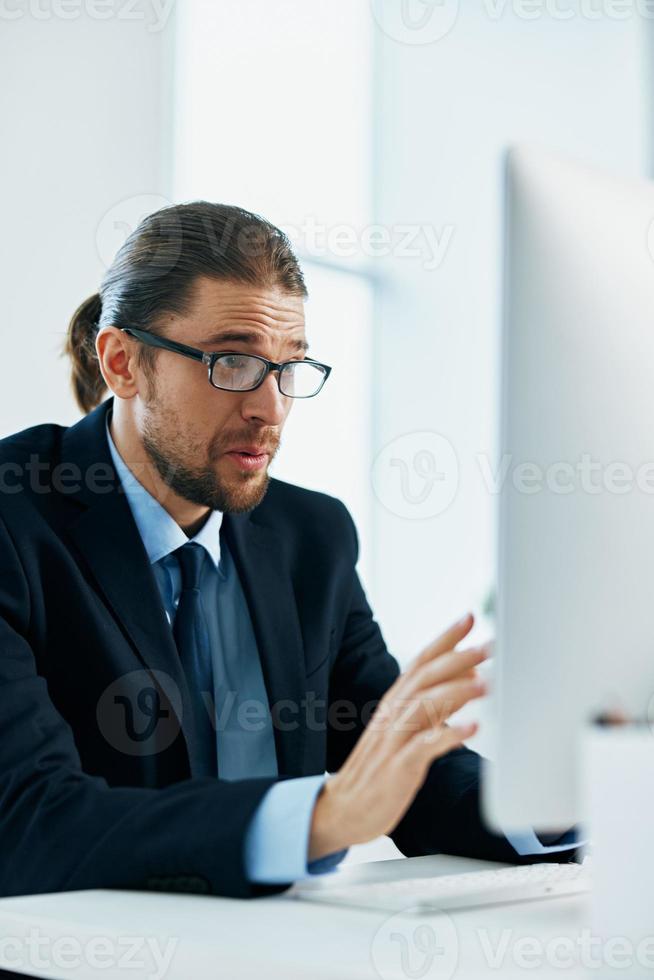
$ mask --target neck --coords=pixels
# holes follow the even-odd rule
[[[113,407],[109,428],[112,439],[120,456],[141,484],[163,507],[189,537],[194,536],[207,521],[211,513],[211,508],[194,503],[180,496],[164,481],[145,450],[132,414],[125,400],[114,398]]]

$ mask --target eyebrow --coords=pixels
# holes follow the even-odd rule
[[[213,346],[223,344],[224,342],[245,343],[255,343],[261,340],[261,335],[251,331],[235,330],[227,330],[212,335],[200,342],[204,345]],[[305,352],[309,349],[309,345],[307,341],[298,339],[294,339],[291,343],[293,350]]]

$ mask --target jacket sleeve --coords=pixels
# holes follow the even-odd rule
[[[397,847],[407,856],[443,853],[511,863],[529,863],[551,859],[552,855],[520,855],[504,835],[493,832],[485,822],[480,804],[481,756],[462,745],[433,762],[422,786],[402,819],[390,835]],[[348,729],[334,710],[328,717],[328,771],[334,772],[341,767],[362,733],[379,701],[401,672],[396,659],[388,652],[379,627],[374,618],[357,573],[353,567],[349,609],[338,654],[332,668],[329,700],[332,707],[337,700],[351,707],[352,720]],[[358,544],[353,523],[348,514],[351,535],[354,539],[354,561],[358,555]],[[568,851],[555,859],[559,861],[577,859],[577,851]]]
[[[548,852],[520,854],[505,836],[491,830],[484,819],[480,798],[482,758],[463,745],[433,763],[423,784],[412,805],[391,835],[398,848],[407,856],[441,852],[474,858],[518,864],[554,861],[565,862],[582,859],[577,847],[554,854]]]
[[[72,732],[49,698],[46,681],[38,674],[29,641],[30,597],[20,561],[5,525],[0,520],[0,896],[111,887],[211,893],[244,898],[281,889],[248,883],[245,870],[245,835],[249,823],[274,778],[237,781],[187,780],[162,789],[112,788],[103,779],[83,773]]]

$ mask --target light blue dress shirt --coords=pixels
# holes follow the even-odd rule
[[[168,621],[173,624],[181,590],[181,572],[174,551],[191,540],[206,550],[201,586],[212,654],[220,778],[233,780],[278,775],[273,726],[260,661],[250,615],[231,554],[219,538],[223,513],[214,510],[198,533],[190,540],[174,519],[143,486],[119,455],[110,433],[108,413],[106,431],[112,459],[149,558],[161,594]],[[332,871],[346,854],[344,850],[307,864],[310,828],[315,802],[326,777],[312,776],[284,780],[272,786],[263,797],[252,819],[245,838],[245,866],[249,881],[267,884],[284,884],[311,874]]]
[[[586,840],[579,840],[576,829],[572,829],[564,833],[554,844],[546,845],[539,840],[533,829],[529,828],[522,831],[504,832],[507,838],[519,855],[556,854],[584,846],[589,842]]]

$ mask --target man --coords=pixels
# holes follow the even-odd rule
[[[350,845],[388,833],[406,855],[443,851],[500,860],[521,860],[508,838],[488,832],[479,812],[479,757],[461,745],[476,725],[447,726],[449,715],[486,691],[476,672],[488,650],[458,648],[472,627],[469,615],[437,639],[402,675],[386,648],[356,573],[357,535],[345,507],[333,498],[269,479],[267,472],[294,398],[317,396],[331,369],[306,354],[303,275],[284,235],[261,218],[237,208],[198,202],[162,210],[144,220],[119,251],[97,294],[82,304],[71,321],[65,349],[73,361],[73,390],[86,417],[69,428],[44,423],[0,441],[0,891],[4,895],[99,887],[162,889],[248,897],[283,889],[300,876],[334,868]]]

